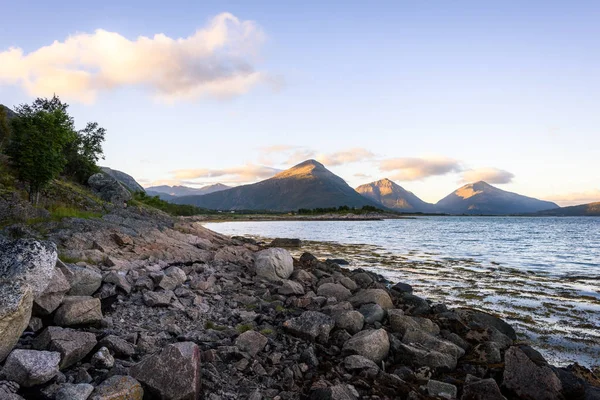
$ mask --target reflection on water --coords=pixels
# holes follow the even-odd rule
[[[600,357],[600,224],[600,218],[524,218],[502,217],[425,217],[416,219],[348,222],[312,221],[226,222],[205,225],[210,229],[229,235],[244,235],[264,238],[291,237],[303,239],[306,244],[294,254],[299,256],[302,251],[309,251],[319,257],[345,257],[351,261],[351,268],[363,267],[380,273],[392,281],[402,281],[412,284],[416,293],[434,301],[441,301],[452,306],[478,307],[498,314],[514,325],[522,339],[530,340],[551,362],[561,365],[576,361],[589,366],[598,364]]]

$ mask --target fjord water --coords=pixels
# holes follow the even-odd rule
[[[577,361],[586,365],[598,365],[600,357],[600,218],[590,217],[426,217],[377,221],[303,221],[227,222],[206,224],[207,228],[228,235],[243,235],[260,238],[301,238],[306,244],[293,255],[308,251],[320,257],[344,257],[351,261],[350,268],[362,267],[376,271],[394,282],[401,281],[412,284],[417,294],[434,301],[442,301],[450,306],[476,307],[496,313],[513,324],[523,339],[530,340],[552,363],[563,364]]]

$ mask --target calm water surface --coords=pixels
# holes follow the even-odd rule
[[[320,257],[344,257],[351,261],[350,268],[363,267],[380,273],[392,281],[404,281],[413,285],[416,293],[435,301],[442,301],[450,305],[475,307],[494,312],[511,322],[524,340],[530,340],[552,363],[565,364],[575,361],[588,365],[600,365],[600,217],[420,217],[415,219],[376,221],[306,221],[230,222],[206,224],[207,228],[229,235],[242,235],[260,238],[301,238],[306,244],[295,255],[307,250]]]

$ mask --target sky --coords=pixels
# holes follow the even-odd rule
[[[256,1],[53,1],[0,1],[0,103],[11,107],[56,93],[66,102],[79,128],[94,120],[107,129],[103,165],[132,174],[144,186],[159,184],[182,184],[195,187],[218,182],[234,185],[259,181],[308,158],[319,160],[353,187],[387,177],[429,202],[435,202],[464,184],[482,179],[501,188],[567,205],[600,201],[600,3],[596,1],[497,1],[308,1],[296,2]]]

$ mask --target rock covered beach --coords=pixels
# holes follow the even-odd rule
[[[286,249],[264,246],[250,239],[225,237],[205,229],[194,219],[178,219],[136,208],[116,208],[99,219],[65,219],[34,230],[19,224],[5,229],[5,233],[28,239],[0,239],[0,398],[5,399],[317,399],[446,399],[600,399],[599,374],[576,365],[565,368],[553,368],[531,347],[517,341],[513,327],[486,312],[466,308],[452,309],[412,294],[411,285],[390,282],[369,271],[344,269],[334,262],[324,262],[307,253],[294,260]]]

